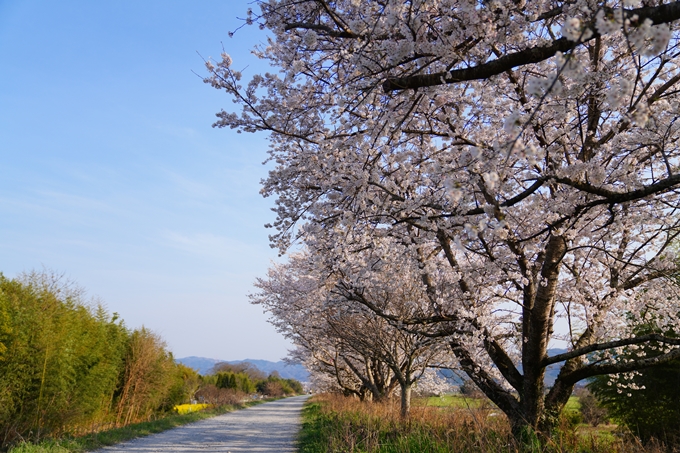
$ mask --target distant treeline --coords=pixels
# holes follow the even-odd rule
[[[162,339],[146,328],[129,330],[115,313],[111,315],[99,304],[86,301],[82,290],[55,275],[46,273],[31,273],[11,280],[0,274],[0,449],[20,439],[35,440],[44,437],[124,425],[150,418],[190,400],[200,385],[200,379],[196,371],[175,362]]]
[[[268,376],[251,364],[245,362],[237,364],[219,363],[213,368],[213,373],[202,378],[202,384],[195,396],[199,401],[214,404],[231,403],[230,398],[237,398],[243,395],[257,393],[267,396],[274,397],[303,393],[302,383],[294,379],[282,379],[277,372],[273,372]]]

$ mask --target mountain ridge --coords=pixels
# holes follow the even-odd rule
[[[177,362],[194,369],[201,375],[207,375],[211,373],[214,366],[219,363],[227,363],[231,364],[248,363],[252,364],[264,373],[268,375],[275,371],[284,379],[295,379],[301,382],[307,382],[309,379],[309,372],[301,365],[292,365],[282,361],[275,362],[261,359],[252,359],[236,360],[232,361],[193,356],[181,358],[176,359]]]
[[[282,361],[275,362],[261,359],[249,359],[230,361],[194,356],[187,357],[176,359],[176,361],[194,369],[202,375],[206,375],[210,374],[214,366],[219,363],[237,364],[246,362],[251,364],[267,375],[274,371],[278,372],[281,377],[285,379],[295,379],[301,382],[309,382],[309,372],[301,365],[292,365]],[[547,367],[546,371],[545,382],[546,386],[551,386],[554,382],[564,362],[561,362]],[[548,355],[552,356],[566,352],[568,349],[558,348],[552,348],[548,350]],[[447,376],[457,384],[461,384],[463,379],[459,377]],[[521,373],[521,364],[517,367]]]

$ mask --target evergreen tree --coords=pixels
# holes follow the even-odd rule
[[[597,377],[589,386],[590,390],[595,394],[600,402],[617,421],[626,425],[633,433],[644,441],[656,438],[669,445],[676,445],[680,439],[680,384],[680,360],[675,360],[668,363],[645,369],[632,374],[625,374]]]

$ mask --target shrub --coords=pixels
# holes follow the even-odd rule
[[[470,380],[465,380],[461,386],[460,385],[460,390],[461,394],[471,398],[480,398],[484,397],[483,392]]]
[[[655,437],[668,445],[677,444],[680,439],[680,406],[678,402],[680,398],[680,360],[664,365],[650,368],[642,371],[632,376],[612,376],[611,384],[606,377],[596,379],[589,387],[601,403],[616,420],[626,425],[631,432],[646,442]],[[634,390],[618,387],[623,384],[639,387]]]
[[[285,395],[286,393],[282,384],[280,381],[266,381],[264,384],[262,393],[267,396],[274,397],[280,397]]]
[[[218,406],[225,405],[236,405],[242,403],[247,398],[246,394],[237,390],[224,388],[218,388],[217,386],[210,384],[206,384],[196,392],[196,399],[201,403]]]
[[[576,394],[579,398],[580,409],[579,409],[583,422],[595,427],[608,421],[609,415],[607,409],[600,404],[597,399],[589,390],[584,388],[579,390]]]
[[[588,386],[600,402],[617,421],[626,425],[633,434],[641,438],[644,443],[656,438],[667,445],[677,445],[680,441],[680,383],[680,360],[675,360],[661,365],[654,366],[631,373],[597,377]],[[622,356],[634,358],[640,356],[652,357],[663,353],[659,344],[650,344],[636,349],[627,348],[622,351]],[[644,334],[659,331],[652,325],[639,327],[637,334]],[[675,332],[663,332],[668,336],[675,336]]]
[[[286,379],[285,381],[287,385],[291,388],[292,392],[296,394],[300,394],[304,393],[304,390],[302,384],[298,381],[294,379]]]
[[[228,371],[226,372],[220,372],[216,374],[217,378],[215,384],[218,388],[229,389],[233,389],[247,394],[256,392],[256,387],[250,378],[248,374],[242,373],[237,373]]]

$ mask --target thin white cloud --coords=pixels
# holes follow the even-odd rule
[[[260,248],[247,243],[223,236],[207,233],[183,234],[175,231],[165,230],[161,235],[165,245],[178,249],[191,254],[232,259],[235,255],[245,259],[249,257],[257,259],[263,252]]]
[[[208,198],[215,197],[217,194],[213,188],[206,184],[187,177],[173,171],[165,170],[166,176],[176,189],[185,194],[193,197],[202,198]]]

